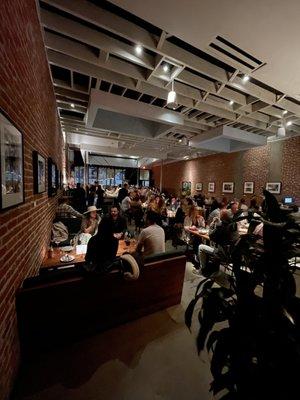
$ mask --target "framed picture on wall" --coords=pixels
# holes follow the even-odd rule
[[[187,195],[187,196],[191,195],[191,182],[189,181],[183,181],[182,184],[182,195]]]
[[[210,193],[214,193],[215,191],[215,182],[209,182],[208,185],[208,192]]]
[[[196,183],[195,189],[197,190],[195,191],[202,191],[203,186],[202,183]]]
[[[34,189],[34,193],[37,194],[42,193],[46,191],[46,161],[44,157],[40,155],[37,151],[33,151],[33,175]]]
[[[57,188],[58,182],[57,173],[57,169],[55,164],[50,157],[49,159],[48,157],[48,196],[51,197],[57,194]]]
[[[223,182],[222,187],[222,192],[225,193],[234,193],[234,183],[232,182]]]
[[[0,181],[1,187],[0,210],[5,210],[23,203],[25,198],[24,193],[24,184],[23,139],[22,134],[1,111],[0,116]]]
[[[267,189],[270,193],[275,194],[280,194],[281,192],[281,182],[267,182],[266,185],[266,191]]]
[[[254,192],[254,182],[250,181],[246,181],[248,182],[244,182],[244,194],[253,194]]]

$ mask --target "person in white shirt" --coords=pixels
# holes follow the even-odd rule
[[[156,213],[152,211],[148,211],[146,215],[146,220],[147,228],[143,229],[140,234],[138,240],[136,251],[143,254],[144,256],[148,256],[153,255],[159,253],[165,252],[165,233],[163,229],[158,225],[156,223],[158,217]]]
[[[127,195],[122,201],[120,206],[121,210],[125,213],[130,209],[131,205],[131,198]]]
[[[239,208],[243,211],[247,211],[248,210],[248,206],[246,204],[246,200],[244,197],[240,199],[240,204]]]

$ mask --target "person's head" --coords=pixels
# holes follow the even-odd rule
[[[62,204],[68,204],[69,202],[69,198],[65,196],[62,197],[58,199],[58,203],[59,205]]]
[[[156,223],[157,223],[159,217],[157,213],[153,211],[149,210],[146,215],[146,224],[148,225],[152,225]]]
[[[230,217],[227,209],[224,209],[220,211],[220,220],[225,222],[230,220]]]
[[[98,181],[95,181],[94,184],[96,186],[98,186]]]
[[[119,214],[119,210],[117,206],[112,206],[110,209],[110,216],[111,216],[113,220],[117,219]]]
[[[246,203],[246,200],[243,196],[240,200],[240,205],[242,205]]]
[[[123,185],[125,189],[128,189],[129,186],[127,182],[125,182],[124,185]]]
[[[230,204],[230,209],[233,215],[237,213],[238,212],[238,208],[239,206],[238,202],[234,201],[233,200]]]
[[[227,206],[226,203],[222,202],[220,203],[219,204],[219,209],[221,210],[226,209]]]
[[[81,188],[81,184],[78,182],[76,185],[77,188]]]
[[[96,219],[97,217],[97,208],[94,206],[89,206],[86,212],[85,211],[86,218],[92,219]]]

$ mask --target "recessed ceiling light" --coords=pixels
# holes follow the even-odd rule
[[[282,112],[282,115],[286,115],[288,112],[289,111],[285,110]]]
[[[75,107],[74,103],[71,103],[71,107],[74,108],[75,108]]]
[[[232,105],[234,104],[234,101],[232,100],[230,100],[229,104]]]
[[[182,141],[182,139],[179,139],[178,142],[181,143]]]
[[[135,50],[138,55],[142,54],[143,50],[142,46],[140,45],[136,45],[135,48]]]
[[[286,125],[289,126],[290,126],[294,123],[292,121],[288,121]]]
[[[164,72],[168,72],[169,71],[169,67],[168,64],[164,64],[163,66],[163,70]]]
[[[244,78],[243,76],[242,80],[244,83],[248,81],[249,81],[250,77],[248,75],[244,75]]]

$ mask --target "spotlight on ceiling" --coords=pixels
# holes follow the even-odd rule
[[[143,51],[143,49],[141,45],[136,45],[135,48],[136,53],[139,55],[141,55]]]
[[[75,107],[74,103],[71,103],[71,107],[74,108],[75,108]]]
[[[163,66],[163,70],[166,74],[169,70],[169,68],[168,64],[164,64]]]
[[[248,81],[249,81],[250,78],[249,75],[244,75],[244,78],[243,76],[242,80],[244,83]]]
[[[172,90],[168,93],[167,102],[167,107],[170,108],[174,109],[176,108],[178,104],[177,103],[177,95],[175,91],[174,90],[174,81],[172,81]]]
[[[178,142],[181,143],[182,141],[182,139],[179,139]]]
[[[293,124],[292,121],[288,121],[286,124],[286,126],[291,126]]]
[[[282,112],[282,115],[286,115],[288,112],[289,111],[285,110]]]
[[[230,100],[229,104],[231,107],[234,103],[234,101],[232,100]]]

